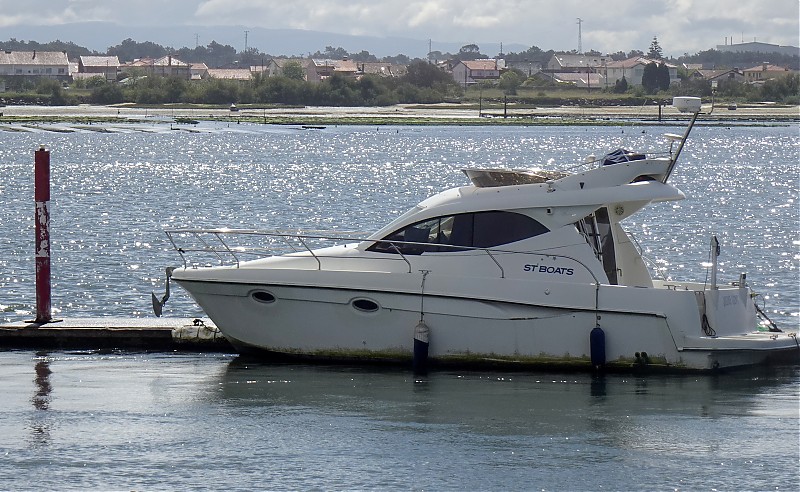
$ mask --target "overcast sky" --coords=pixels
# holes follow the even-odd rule
[[[3,35],[3,27],[69,23],[93,20],[140,26],[168,26],[183,25],[206,26],[223,25],[270,28],[293,28],[347,34],[431,39],[436,50],[436,42],[495,43],[534,45],[544,49],[569,50],[578,48],[578,18],[582,19],[581,29],[582,49],[613,53],[638,49],[646,52],[655,35],[666,55],[692,54],[728,42],[757,41],[782,45],[800,46],[800,2],[796,0],[391,0],[29,0],[0,0],[0,41],[9,38]]]

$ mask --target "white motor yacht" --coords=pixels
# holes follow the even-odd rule
[[[668,135],[670,151],[654,157],[622,150],[602,157],[578,172],[466,169],[471,184],[444,191],[425,200],[367,238],[349,238],[222,229],[212,230],[185,229],[166,231],[185,264],[169,271],[173,279],[188,291],[229,341],[242,352],[325,361],[408,362],[419,364],[499,365],[621,369],[713,370],[764,363],[776,359],[800,360],[800,347],[795,333],[782,331],[760,310],[744,275],[725,284],[716,280],[717,240],[712,238],[710,282],[675,282],[653,279],[637,244],[622,227],[622,221],[650,204],[686,198],[668,180],[701,108],[698,98],[675,98],[674,105],[693,114],[684,135]],[[233,245],[233,236],[245,237],[260,247],[277,242],[294,246],[291,251],[242,262],[246,248]],[[231,263],[201,268],[186,260],[191,253],[211,253]],[[322,240],[333,240],[332,246],[316,247]],[[152,296],[158,313],[163,302]]]

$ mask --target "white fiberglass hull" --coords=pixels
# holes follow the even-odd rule
[[[778,356],[797,357],[800,352],[796,339],[785,333],[744,332],[739,334],[721,333],[711,336],[703,334],[694,291],[553,283],[519,282],[507,279],[481,279],[480,288],[470,292],[464,277],[429,277],[424,295],[420,295],[420,274],[360,273],[349,279],[341,272],[292,271],[293,282],[249,283],[189,279],[187,275],[176,274],[176,280],[188,290],[224,334],[241,352],[255,351],[328,360],[411,361],[415,327],[422,318],[431,331],[428,354],[431,363],[472,365],[487,364],[542,365],[592,367],[590,333],[598,324],[604,333],[605,366],[613,368],[649,367],[706,370],[756,364]],[[742,314],[724,312],[731,307],[729,300],[708,312],[713,324],[730,324],[728,317]],[[727,289],[727,297],[745,300],[748,289]],[[280,269],[271,271],[281,278]],[[368,290],[357,285],[372,285]],[[622,306],[636,306],[635,311]]]

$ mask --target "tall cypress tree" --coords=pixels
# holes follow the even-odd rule
[[[657,73],[657,85],[659,90],[669,90],[671,80],[670,76],[669,69],[665,63],[661,62],[658,66]]]
[[[644,68],[642,79],[642,85],[646,93],[652,94],[658,91],[659,87],[659,83],[658,68],[655,62],[649,62]]]

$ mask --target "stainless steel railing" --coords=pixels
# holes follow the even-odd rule
[[[598,285],[600,281],[592,270],[587,265],[577,258],[545,250],[531,251],[520,251],[495,248],[468,247],[434,243],[371,239],[347,235],[331,235],[309,234],[243,229],[202,229],[184,228],[164,231],[173,247],[181,257],[184,268],[200,266],[198,263],[190,263],[188,256],[193,254],[215,259],[218,265],[229,265],[239,267],[245,256],[253,259],[297,253],[307,253],[317,262],[317,269],[322,270],[324,255],[320,255],[318,250],[325,245],[347,244],[367,242],[375,244],[386,244],[407,266],[409,274],[413,271],[412,258],[418,255],[403,252],[403,248],[415,248],[422,251],[430,251],[434,248],[439,253],[454,253],[471,252],[485,254],[498,269],[500,278],[506,278],[506,273],[499,259],[505,255],[517,255],[536,256],[540,258],[565,259],[574,263],[587,272]],[[387,260],[385,256],[381,258],[363,258],[367,260]],[[213,266],[207,262],[202,266]]]

